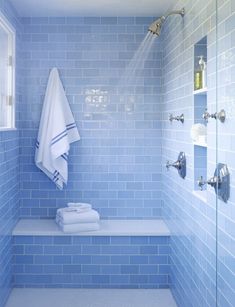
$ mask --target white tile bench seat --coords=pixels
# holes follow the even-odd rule
[[[100,230],[96,231],[71,234],[63,233],[58,227],[54,220],[50,219],[20,219],[13,231],[13,236],[53,236],[74,236],[78,235],[87,236],[169,236],[170,234],[169,230],[163,220],[100,220]]]

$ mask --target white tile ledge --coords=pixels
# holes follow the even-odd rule
[[[83,236],[170,236],[169,230],[164,221],[159,219],[157,220],[100,220],[100,230],[96,231],[88,232],[83,232],[72,234],[63,233],[58,227],[54,220],[46,219],[21,219],[16,225],[12,233],[13,236],[72,236],[76,235]]]

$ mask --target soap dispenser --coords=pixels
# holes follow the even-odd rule
[[[204,61],[204,56],[199,56],[199,64],[201,72],[201,86],[202,88],[206,88],[207,86],[207,65],[205,59]]]

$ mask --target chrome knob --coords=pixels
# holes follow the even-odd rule
[[[173,167],[177,169],[178,171],[181,167],[181,165],[180,161],[178,161],[171,163],[168,161],[166,163],[166,167],[168,171],[170,167]]]
[[[214,188],[215,192],[218,196],[218,198],[226,203],[228,200],[230,196],[230,174],[227,165],[222,163],[218,163],[214,173],[214,176],[207,181],[203,180],[203,179],[202,175],[197,182],[201,190],[203,190],[203,186],[207,184],[208,184]]]
[[[179,116],[173,116],[173,114],[171,114],[169,115],[169,119],[172,123],[173,120],[180,121],[182,123],[184,123],[184,114],[182,114]]]
[[[202,116],[202,117],[205,121],[209,121],[208,120],[211,116],[209,112],[207,112],[207,109],[206,109]]]
[[[226,118],[226,113],[224,109],[223,108],[220,112],[216,113],[218,112],[210,114],[207,110],[208,109],[206,109],[202,116],[202,118],[206,121],[208,121],[209,118],[219,119],[222,122],[220,123],[224,123]]]
[[[216,176],[213,177],[206,181],[205,179],[204,181],[202,175],[197,182],[199,187],[200,187],[201,190],[203,190],[204,185],[208,184],[209,185],[212,187],[216,188],[221,182],[221,181],[220,177]]]
[[[180,176],[180,177],[184,179],[186,175],[186,157],[184,152],[180,152],[178,156],[178,157],[177,161],[173,162],[169,162],[168,160],[166,163],[166,167],[168,171],[170,167],[173,167],[177,169]]]

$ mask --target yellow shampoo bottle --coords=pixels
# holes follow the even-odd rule
[[[194,82],[194,90],[198,90],[202,88],[202,72],[201,70],[197,70],[195,71]]]

